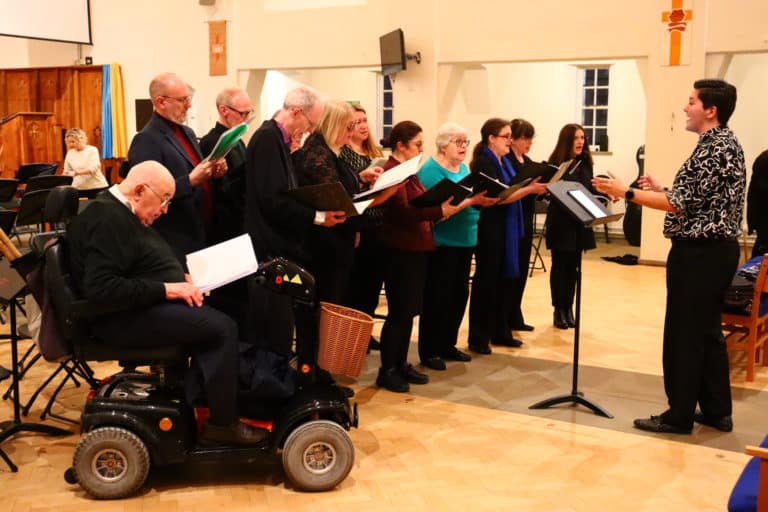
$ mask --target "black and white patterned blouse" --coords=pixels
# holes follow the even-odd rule
[[[359,154],[346,145],[341,148],[339,156],[345,162],[357,173],[367,168],[371,165],[372,159],[364,155]]]
[[[676,239],[734,239],[740,236],[746,184],[746,171],[743,150],[734,133],[727,126],[717,126],[700,135],[697,145],[692,154],[685,162],[675,176],[672,189],[667,192],[668,201],[677,209],[677,213],[667,212],[664,222],[664,237]]]

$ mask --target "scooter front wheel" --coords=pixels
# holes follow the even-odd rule
[[[316,420],[300,425],[288,437],[284,445],[282,456],[283,467],[287,476],[297,489],[307,491],[325,491],[335,487],[344,480],[349,473],[354,462],[354,446],[346,430],[338,424],[328,420]]]
[[[74,478],[89,495],[101,499],[113,499],[120,498],[133,494],[142,486],[148,475],[150,464],[148,449],[140,438],[126,429],[114,427],[102,427],[91,431],[84,435],[77,444],[73,459]]]

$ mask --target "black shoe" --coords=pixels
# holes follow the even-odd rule
[[[694,421],[703,425],[712,427],[722,432],[731,432],[733,429],[733,422],[731,416],[726,416],[716,417],[708,416],[700,412],[696,412],[694,415]]]
[[[560,308],[555,308],[553,315],[553,323],[556,328],[564,330],[568,328],[567,319],[566,315],[564,310]]]
[[[575,326],[575,320],[572,308],[568,308],[566,309],[565,310],[565,317],[566,323],[569,328],[574,328]]]
[[[455,347],[451,347],[445,355],[444,353],[443,359],[448,360],[462,362],[470,362],[472,358],[470,355],[460,350]]]
[[[510,329],[514,331],[529,332],[534,331],[534,327],[530,325],[526,324],[522,324],[520,325],[514,326]]]
[[[421,365],[431,369],[439,371],[443,371],[447,369],[445,362],[441,357],[437,356],[433,356],[421,361]]]
[[[375,337],[371,336],[369,341],[368,350],[369,353],[372,350],[380,351],[380,343]]]
[[[337,386],[342,393],[346,398],[350,398],[354,397],[355,393],[353,389],[349,387],[345,386],[337,385]]]
[[[390,368],[386,369],[380,368],[376,382],[376,386],[385,388],[390,391],[398,393],[403,393],[408,392],[410,388],[409,384],[396,368]]]
[[[410,364],[406,364],[401,370],[401,374],[409,384],[423,385],[429,383],[429,376],[426,374],[418,371]]]
[[[491,347],[487,344],[471,344],[471,342],[468,346],[469,350],[475,353],[484,355],[488,355],[492,353]]]
[[[509,338],[502,338],[491,340],[491,344],[498,346],[503,346],[517,348],[521,347],[524,343],[520,340],[511,337]]]
[[[204,443],[215,443],[245,445],[252,444],[258,444],[266,438],[267,434],[266,430],[254,427],[238,421],[230,425],[223,426],[214,424],[207,420],[203,425],[200,435],[200,441]]]
[[[690,434],[692,429],[693,428],[686,428],[671,424],[663,423],[661,416],[652,416],[649,418],[634,419],[634,427],[641,430],[657,433],[686,434]]]

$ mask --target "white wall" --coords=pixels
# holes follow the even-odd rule
[[[745,157],[750,174],[753,161],[761,152],[768,148],[768,130],[765,125],[768,118],[768,102],[764,99],[768,82],[768,53],[734,55],[729,66],[724,78],[737,87],[738,93],[737,105],[729,124],[736,134],[744,149]]]

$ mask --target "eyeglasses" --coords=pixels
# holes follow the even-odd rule
[[[314,131],[317,126],[317,123],[314,123],[302,109],[299,109],[299,111],[305,118],[309,124],[309,131]]]
[[[148,183],[144,183],[144,184],[148,190],[149,189],[161,202],[161,208],[166,208],[167,206],[168,208],[171,203],[172,199],[171,197],[165,197],[165,198],[156,192]]]
[[[190,96],[176,97],[164,95],[160,97],[177,101],[180,103],[185,104],[191,104],[193,98],[190,94]]]
[[[361,121],[357,120],[359,121],[354,121],[348,124],[347,125],[346,127],[347,131],[353,131],[360,123],[361,125]]]
[[[470,140],[468,139],[453,139],[448,142],[450,142],[454,144],[458,147],[462,147],[467,148],[470,144]]]
[[[495,135],[495,137],[502,138],[504,138],[508,140],[513,140],[512,134],[504,135],[498,134],[500,135]]]
[[[228,105],[224,105],[226,108],[233,112],[238,114],[242,117],[246,118],[251,116],[255,110],[251,109],[250,109],[246,111],[240,111]]]

